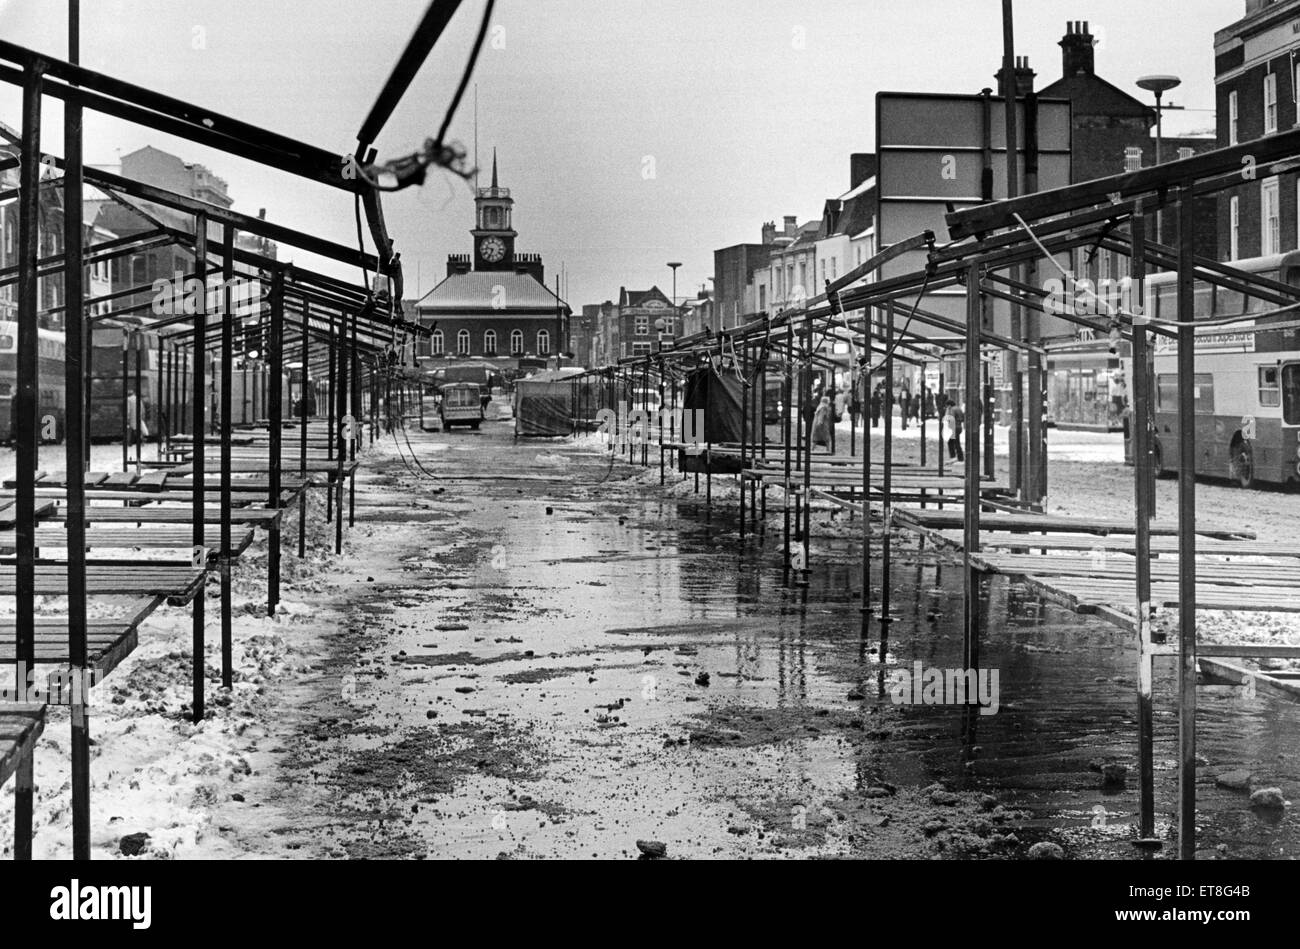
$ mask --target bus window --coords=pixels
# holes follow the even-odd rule
[[[1259,366],[1258,371],[1258,394],[1260,407],[1278,407],[1281,403],[1281,393],[1278,366]]]
[[[1244,296],[1242,292],[1220,287],[1216,289],[1215,308],[1215,316],[1234,316],[1241,315],[1245,310]]]
[[[1291,425],[1300,424],[1300,364],[1292,364],[1282,367],[1282,394],[1284,422]]]
[[[1194,377],[1194,412],[1199,415],[1212,415],[1214,411],[1214,396],[1213,375],[1197,373]]]
[[[1160,374],[1157,379],[1156,408],[1167,411],[1177,411],[1177,376],[1173,374]]]
[[[1171,282],[1160,285],[1156,292],[1157,311],[1155,315],[1158,319],[1172,320],[1177,318],[1177,312],[1176,285]]]
[[[1212,315],[1213,301],[1213,286],[1208,284],[1198,284],[1194,290],[1194,318],[1208,318]]]
[[[1214,411],[1214,394],[1213,375],[1208,373],[1197,373],[1194,377],[1193,395],[1195,415],[1212,415]],[[1161,411],[1175,413],[1179,411],[1178,396],[1178,378],[1176,374],[1160,374],[1157,378],[1156,397],[1156,408]],[[1300,377],[1296,382],[1300,386]],[[1300,400],[1300,392],[1296,396]],[[1297,409],[1300,411],[1300,402]]]

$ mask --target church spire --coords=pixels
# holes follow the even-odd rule
[[[497,157],[496,154],[496,149],[494,146],[493,155],[493,161],[492,182],[491,186],[494,190],[498,188]]]

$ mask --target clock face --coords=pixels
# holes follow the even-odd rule
[[[483,259],[490,262],[498,262],[504,257],[506,248],[504,243],[500,238],[494,237],[487,237],[480,242],[480,254]]]

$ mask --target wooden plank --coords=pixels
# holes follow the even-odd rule
[[[981,517],[981,524],[989,530],[1034,533],[1082,533],[1104,535],[1112,533],[1128,534],[1136,530],[1132,520],[1082,518],[1024,513],[991,512]],[[943,530],[958,529],[964,525],[961,512],[932,510],[907,510],[898,512],[900,521]],[[1256,536],[1250,531],[1239,529],[1197,528],[1198,535],[1228,539],[1252,539]],[[1166,522],[1154,522],[1152,526],[1152,535],[1176,535],[1178,525]],[[1026,546],[1034,547],[1030,541]]]
[[[205,573],[188,565],[147,563],[107,564],[89,563],[86,570],[87,593],[98,595],[146,595],[165,596],[172,605],[183,605],[192,599]],[[30,594],[60,596],[67,593],[67,564],[37,563],[35,567],[34,586]],[[18,596],[16,563],[0,563],[0,596]]]
[[[1288,675],[1252,669],[1240,664],[1213,657],[1202,658],[1198,656],[1198,666],[1203,674],[1243,686],[1248,680],[1253,679],[1256,687],[1293,698],[1300,697],[1300,683]]]
[[[188,508],[150,505],[130,508],[97,507],[87,510],[86,520],[89,525],[104,524],[191,524],[192,510]],[[245,524],[267,529],[279,522],[283,513],[279,510],[260,507],[237,507],[228,512],[232,523]],[[205,511],[205,524],[220,524],[222,517],[222,511],[215,507],[207,507]],[[55,521],[67,521],[66,509],[58,508],[50,518]]]
[[[114,488],[124,488],[132,486],[137,481],[137,474],[132,471],[113,472],[105,481],[104,486]]]
[[[168,470],[150,470],[141,474],[135,485],[143,490],[161,490],[169,476]]]
[[[4,784],[14,773],[23,757],[30,752],[43,731],[45,720],[45,706],[26,703],[0,703],[0,785]]]

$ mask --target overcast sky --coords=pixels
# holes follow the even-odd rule
[[[670,286],[669,260],[682,261],[677,294],[692,295],[711,275],[714,248],[758,239],[761,222],[795,213],[801,222],[820,213],[823,201],[848,189],[849,153],[874,149],[874,93],[885,90],[974,93],[991,84],[1002,54],[999,0],[497,0],[493,31],[477,65],[480,165],[490,167],[493,145],[498,148],[502,185],[513,190],[518,250],[543,254],[550,285],[564,265],[571,306],[617,298],[619,287]],[[82,64],[343,154],[351,151],[359,127],[428,2],[419,0],[82,0]],[[1088,20],[1097,38],[1097,74],[1136,95],[1136,77],[1155,72],[1181,75],[1184,84],[1169,98],[1189,111],[1169,116],[1170,132],[1213,128],[1213,33],[1243,16],[1243,0],[1017,0],[1016,53],[1029,56],[1040,86],[1061,76],[1060,40],[1068,20]],[[87,118],[86,161],[113,166],[119,155],[150,143],[207,166],[228,182],[237,209],[349,243],[356,242],[351,202],[343,193],[114,119]],[[465,182],[437,173],[422,187],[385,197],[388,226],[405,263],[409,296],[429,290],[444,273],[447,253],[469,253],[473,197]],[[466,0],[377,143],[382,157],[400,156],[436,133],[477,31],[483,0]],[[65,5],[57,0],[0,0],[0,37],[62,57],[66,54]],[[450,135],[474,149],[473,90],[454,121]],[[46,99],[47,148],[61,152],[60,104]],[[18,126],[20,94],[0,87],[0,120]],[[299,253],[297,263],[345,273]]]

